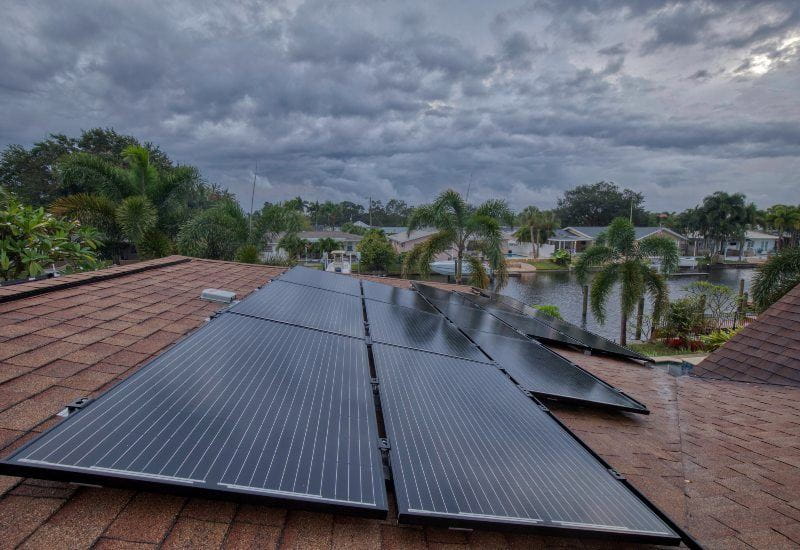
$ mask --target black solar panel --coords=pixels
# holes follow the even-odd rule
[[[518,338],[525,339],[525,337],[517,332],[506,324],[486,311],[476,308],[461,305],[450,302],[435,301],[435,304],[441,311],[446,316],[463,330],[470,329],[502,335],[511,338]]]
[[[357,296],[361,295],[359,280],[353,277],[347,275],[325,272],[320,270],[297,266],[283,273],[278,279],[289,282]]]
[[[509,311],[514,311],[521,314],[533,317],[551,327],[585,348],[615,355],[633,358],[645,361],[651,361],[649,357],[624,347],[612,341],[570,323],[543,313],[511,297],[483,290],[489,296],[483,296],[472,294],[466,296],[475,303],[487,307],[494,307]],[[571,343],[569,339],[564,343]]]
[[[412,290],[403,289],[388,285],[369,281],[362,281],[365,298],[416,309],[427,312],[435,313],[436,311],[420,294]]]
[[[430,300],[435,301],[449,302],[458,304],[471,306],[473,305],[469,300],[457,293],[440,289],[426,284],[413,282],[412,285],[418,292]]]
[[[305,507],[319,507],[383,517],[387,510],[385,490],[366,346],[360,340],[227,313],[219,316],[91,404],[20,449],[4,462],[5,473],[67,479],[106,484],[107,478],[180,487],[212,496],[240,494],[287,504],[302,502]]]
[[[646,407],[533,340],[527,339],[521,340],[473,330],[467,330],[468,335],[476,343],[504,369],[510,374],[521,387],[538,395],[601,405],[634,412],[647,413]]]
[[[235,313],[329,331],[341,334],[359,337],[364,337],[364,328],[362,304],[359,297],[302,285],[276,280],[253,293],[229,310]],[[333,279],[339,276],[330,275]]]
[[[492,365],[439,356],[413,350],[376,344],[373,351],[380,387],[383,414],[386,425],[400,520],[405,522],[434,523],[465,527],[505,525],[583,534],[602,533],[616,537],[676,544],[680,537],[584,447]]]
[[[543,340],[549,342],[556,342],[569,345],[581,346],[580,342],[556,330],[549,325],[535,318],[520,314],[509,312],[505,310],[491,307],[485,310],[513,327],[517,330],[534,338]]]
[[[447,355],[482,361],[487,360],[477,347],[472,344],[460,331],[439,314],[426,313],[408,308],[366,299],[366,308],[371,337],[374,341],[417,349],[425,350]]]

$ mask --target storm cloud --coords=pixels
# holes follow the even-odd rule
[[[357,200],[398,198],[417,204],[447,186],[464,190],[470,181],[473,200],[505,196],[517,210],[531,203],[548,208],[567,187],[607,179],[645,193],[650,209],[683,209],[714,190],[743,191],[760,205],[798,201],[800,154],[800,8],[795,0],[764,2],[573,1],[503,2],[456,1],[442,2],[121,2],[74,0],[68,3],[31,1],[4,4],[0,32],[0,148],[13,143],[28,145],[52,132],[71,134],[100,125],[159,144],[175,161],[197,165],[206,177],[247,198],[256,161],[259,167],[257,202],[281,200],[300,194],[306,199]]]

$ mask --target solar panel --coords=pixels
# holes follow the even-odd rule
[[[285,272],[277,279],[294,283],[357,296],[361,295],[359,280],[348,275],[325,272],[320,270],[297,266]]]
[[[473,304],[469,300],[458,293],[444,290],[425,284],[415,282],[411,284],[418,292],[430,300],[454,303],[462,305],[472,306]]]
[[[437,523],[455,527],[496,527],[500,525],[588,535],[601,533],[623,539],[675,544],[680,540],[676,532],[604,465],[494,366],[407,349],[376,344],[372,349],[379,382],[383,415],[391,448],[390,453],[400,521],[418,523]]]
[[[512,338],[518,338],[525,339],[525,337],[486,311],[476,308],[465,306],[450,302],[435,301],[435,304],[442,313],[463,330],[469,329],[497,334]]]
[[[533,317],[551,327],[577,343],[581,347],[610,354],[632,358],[644,361],[652,361],[649,357],[624,347],[610,340],[588,331],[570,323],[543,313],[513,298],[488,291],[481,291],[488,294],[488,296],[466,295],[472,301],[487,307],[498,307],[504,310],[515,311],[521,314]],[[571,343],[568,339],[565,343]]]
[[[485,309],[499,319],[507,323],[517,330],[534,338],[549,342],[555,342],[569,345],[582,346],[581,342],[564,334],[539,320],[522,314],[512,313],[502,309],[492,307]]]
[[[232,314],[224,313],[160,356],[131,377],[16,452],[4,462],[5,473],[106,484],[111,481],[163,485],[211,496],[247,495],[282,504],[300,503],[304,506],[385,517],[387,504],[367,352],[362,340]]]
[[[434,314],[436,311],[420,294],[412,290],[398,288],[393,286],[369,281],[362,281],[364,294],[365,298],[416,309]]]
[[[538,395],[580,402],[603,405],[632,412],[647,413],[647,408],[643,405],[535,341],[528,339],[521,340],[474,330],[465,330],[471,339],[476,343],[506,371],[521,387]]]
[[[477,347],[456,328],[439,314],[433,314],[371,300],[365,300],[371,337],[374,341],[417,349],[425,350],[441,354],[483,361],[487,360]]]
[[[234,313],[329,331],[350,336],[364,337],[363,313],[361,301],[359,297],[302,285],[276,280],[253,293],[230,309]],[[339,276],[330,275],[333,279]]]

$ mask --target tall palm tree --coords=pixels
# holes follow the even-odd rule
[[[767,226],[777,231],[779,236],[778,243],[780,248],[783,244],[785,231],[791,231],[793,235],[795,231],[800,228],[800,208],[788,205],[779,204],[769,207],[766,212],[765,219]]]
[[[407,254],[403,264],[404,275],[414,268],[424,275],[430,272],[429,264],[437,254],[450,250],[455,250],[455,277],[457,284],[462,282],[463,264],[468,243],[487,259],[500,287],[507,282],[507,274],[502,245],[503,237],[500,224],[511,220],[511,214],[504,200],[488,200],[476,208],[468,205],[458,192],[448,189],[440,194],[433,203],[415,208],[408,219],[408,234],[417,229],[425,227],[434,227],[437,231],[426,241],[417,245]],[[471,266],[482,267],[481,262],[471,262]]]
[[[757,269],[753,282],[752,293],[754,303],[759,310],[763,310],[767,308],[800,283],[800,247],[786,247]]]
[[[516,238],[522,242],[532,242],[534,258],[538,258],[540,246],[546,242],[549,237],[553,235],[555,231],[559,226],[559,221],[556,215],[553,211],[540,211],[536,206],[528,206],[519,214],[518,219],[521,226],[515,235]]]
[[[585,285],[593,268],[599,268],[593,279],[591,289],[591,308],[596,319],[602,324],[605,319],[605,308],[609,295],[615,284],[620,283],[620,305],[621,311],[620,344],[624,346],[627,341],[627,320],[642,297],[647,293],[652,297],[654,304],[653,316],[655,320],[659,319],[668,305],[668,290],[664,276],[651,266],[651,261],[654,257],[660,259],[663,272],[667,273],[675,269],[678,263],[678,249],[674,240],[663,236],[653,236],[637,242],[633,225],[626,218],[615,218],[605,232],[600,235],[595,243],[582,253],[575,265],[575,272],[581,285]]]
[[[89,193],[80,193],[57,199],[50,208],[55,215],[75,217],[84,223],[92,224],[105,233],[106,240],[116,244],[117,252],[121,242],[126,240],[136,245],[140,252],[146,251],[160,256],[169,251],[160,249],[170,244],[164,232],[174,233],[182,219],[175,220],[176,213],[187,207],[180,202],[180,195],[200,179],[195,168],[180,166],[168,172],[160,172],[150,161],[149,149],[138,146],[128,146],[123,151],[124,168],[117,166],[100,157],[86,153],[79,153],[67,156],[59,164],[60,176],[66,185],[89,181],[95,192]]]

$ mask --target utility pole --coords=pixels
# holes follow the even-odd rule
[[[251,204],[249,220],[248,240],[252,243],[252,226],[254,203],[254,197],[256,185],[257,172],[258,168],[258,163],[256,159],[256,161],[253,182],[251,198]]]
[[[369,198],[369,208],[368,206],[369,214],[369,224],[371,228],[372,226],[372,204],[371,195]]]

